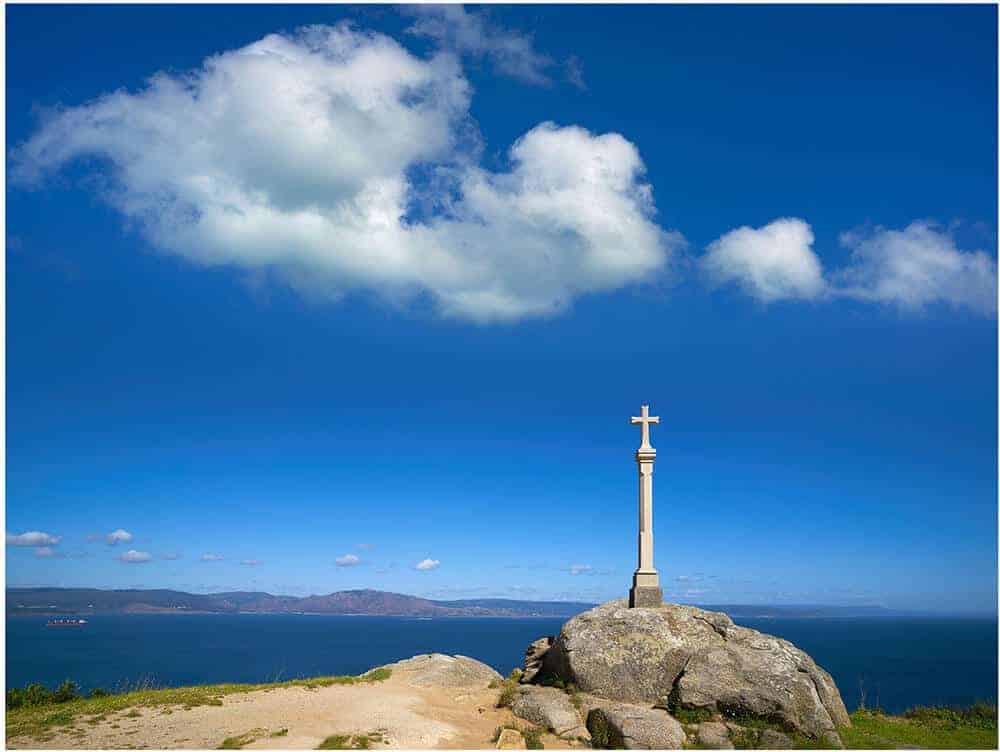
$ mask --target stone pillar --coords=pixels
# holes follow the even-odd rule
[[[648,442],[648,424],[659,420],[648,417],[648,407],[643,406],[641,419],[632,418],[633,423],[643,423],[643,441],[635,456],[638,467],[639,477],[638,515],[639,519],[638,548],[638,567],[634,574],[632,587],[629,594],[629,607],[657,607],[662,605],[662,591],[659,585],[659,575],[653,564],[652,480],[656,451]]]

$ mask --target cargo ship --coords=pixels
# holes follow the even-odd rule
[[[48,627],[76,627],[85,625],[88,622],[84,619],[54,619],[48,621],[46,625]]]

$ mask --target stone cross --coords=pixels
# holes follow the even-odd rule
[[[662,605],[662,591],[659,585],[659,575],[653,564],[652,497],[652,475],[656,451],[651,445],[649,439],[649,425],[659,423],[659,417],[649,415],[649,405],[642,405],[640,417],[630,417],[631,424],[641,424],[641,444],[635,454],[639,472],[639,524],[638,547],[638,566],[633,578],[633,584],[629,594],[629,604],[630,608],[641,607],[657,607]]]

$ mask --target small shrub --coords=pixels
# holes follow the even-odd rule
[[[499,708],[511,707],[518,694],[516,686],[509,683],[505,683],[501,691],[497,700],[496,707]]]
[[[44,705],[52,702],[52,692],[46,687],[39,683],[35,683],[27,686],[23,691],[23,705],[30,707]]]
[[[611,738],[610,730],[602,712],[592,712],[587,719],[587,727],[591,735],[592,747],[599,749],[607,749],[611,747]]]
[[[282,737],[288,735],[288,728],[283,728],[269,734],[272,738],[276,737]]]
[[[518,683],[523,675],[523,671],[519,668],[514,668],[509,674],[507,678],[507,682]]]
[[[89,698],[95,698],[106,697],[112,694],[105,689],[98,687],[91,689],[88,695]]]
[[[23,697],[22,690],[15,688],[9,688],[6,693],[6,710],[12,710],[23,706]]]
[[[52,702],[59,703],[68,702],[80,697],[79,688],[77,684],[70,680],[65,680],[55,691],[52,695]]]
[[[535,727],[527,727],[521,731],[527,749],[544,749],[544,746],[541,740],[544,732],[541,728]]]

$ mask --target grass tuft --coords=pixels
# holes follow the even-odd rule
[[[496,708],[508,708],[512,706],[515,699],[517,698],[518,692],[516,685],[505,682],[496,702]]]
[[[267,734],[266,729],[259,728],[255,728],[240,735],[224,739],[217,749],[239,749],[261,738]]]
[[[381,741],[381,734],[375,733],[371,734],[359,734],[355,735],[343,734],[329,736],[316,748],[322,750],[339,749],[369,749],[373,741]]]
[[[521,732],[523,737],[524,737],[526,748],[536,750],[545,748],[541,740],[545,730],[533,726],[524,728]]]

